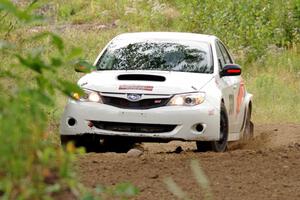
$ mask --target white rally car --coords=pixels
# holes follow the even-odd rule
[[[187,33],[155,32],[135,33],[121,34],[113,39],[98,56],[94,64],[95,69],[81,78],[78,83],[86,95],[73,94],[74,98],[69,100],[62,117],[60,130],[62,143],[74,140],[76,145],[96,149],[102,145],[113,146],[120,149],[125,149],[135,142],[167,142],[173,140],[196,141],[198,151],[206,151],[210,150],[218,152],[225,151],[229,141],[236,141],[242,139],[249,139],[253,134],[253,125],[251,121],[252,95],[247,92],[242,78],[240,66],[236,64],[224,44],[216,36]],[[81,66],[77,71],[85,68]]]

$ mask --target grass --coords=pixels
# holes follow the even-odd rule
[[[259,61],[257,61],[246,66],[245,77],[248,91],[254,94],[254,111],[253,115],[255,123],[286,123],[291,122],[296,123],[300,123],[300,71],[300,54],[299,47],[295,47],[288,50],[282,50],[278,52],[271,51]]]
[[[107,0],[95,1],[75,0],[71,1],[63,0],[57,0],[51,1],[41,0],[41,7],[37,12],[47,17],[46,21],[23,22],[2,11],[0,5],[0,53],[1,57],[0,72],[0,123],[0,135],[9,145],[2,145],[0,149],[0,160],[0,178],[5,177],[5,181],[0,181],[0,198],[3,190],[8,191],[8,197],[17,197],[19,193],[25,192],[21,198],[39,197],[46,193],[50,199],[52,190],[59,191],[59,188],[53,189],[51,185],[40,185],[43,181],[41,175],[49,175],[48,170],[56,175],[58,169],[63,181],[69,180],[73,171],[68,172],[71,158],[44,142],[45,135],[49,134],[57,140],[59,120],[67,99],[66,94],[58,92],[54,93],[50,92],[55,84],[37,85],[37,78],[46,78],[45,83],[51,83],[51,80],[63,80],[75,83],[83,75],[74,72],[71,64],[61,66],[57,71],[40,74],[27,68],[37,65],[21,65],[15,55],[27,56],[28,52],[37,53],[40,47],[47,47],[41,58],[46,62],[55,56],[65,61],[65,53],[71,51],[75,47],[81,49],[80,57],[92,63],[100,51],[114,36],[125,32],[148,31],[177,31],[215,34],[227,43],[237,58],[237,62],[243,66],[243,74],[248,91],[254,94],[253,118],[255,123],[300,123],[300,2],[296,0],[289,0],[285,2],[278,0],[271,2],[267,0],[240,1],[164,0],[123,0],[113,1]],[[52,30],[64,39],[64,52],[59,51],[51,38],[36,40],[31,38],[36,34],[39,25],[47,29]],[[46,87],[55,103],[44,107],[42,102],[46,100],[37,95],[44,93],[43,87]],[[88,28],[79,25],[88,23],[95,26],[101,24],[108,25],[109,28],[98,30],[94,28]],[[6,53],[2,48],[5,44],[2,40],[15,44],[14,49]],[[21,78],[19,82],[14,78],[10,77],[10,73]],[[28,5],[28,1],[22,0],[20,4],[24,7]],[[26,176],[27,172],[39,172],[35,175]],[[27,89],[32,89],[36,93],[28,93]],[[53,163],[56,154],[61,155]],[[19,12],[19,18],[25,17]],[[7,170],[9,176],[3,176]],[[7,0],[0,0],[1,4]],[[39,61],[37,57],[32,60]],[[10,133],[10,137],[5,136]],[[71,26],[75,24],[80,26]]]

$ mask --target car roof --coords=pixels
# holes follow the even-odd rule
[[[126,40],[131,42],[145,40],[165,40],[163,39],[170,40],[185,40],[203,42],[213,43],[217,38],[216,36],[210,35],[192,33],[174,32],[137,32],[135,33],[125,33],[121,34],[114,38],[114,40]]]

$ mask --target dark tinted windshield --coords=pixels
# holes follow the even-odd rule
[[[110,45],[105,52],[97,62],[97,69],[100,70],[158,70],[175,71],[190,72],[209,73],[213,73],[213,67],[211,63],[211,58],[209,44],[202,42],[182,42],[182,43],[170,41],[156,41],[129,43],[119,41]]]

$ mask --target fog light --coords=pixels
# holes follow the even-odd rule
[[[196,129],[198,132],[202,132],[204,128],[202,124],[198,124],[196,125]]]
[[[76,124],[76,120],[73,118],[69,118],[67,122],[69,126],[74,126]]]

